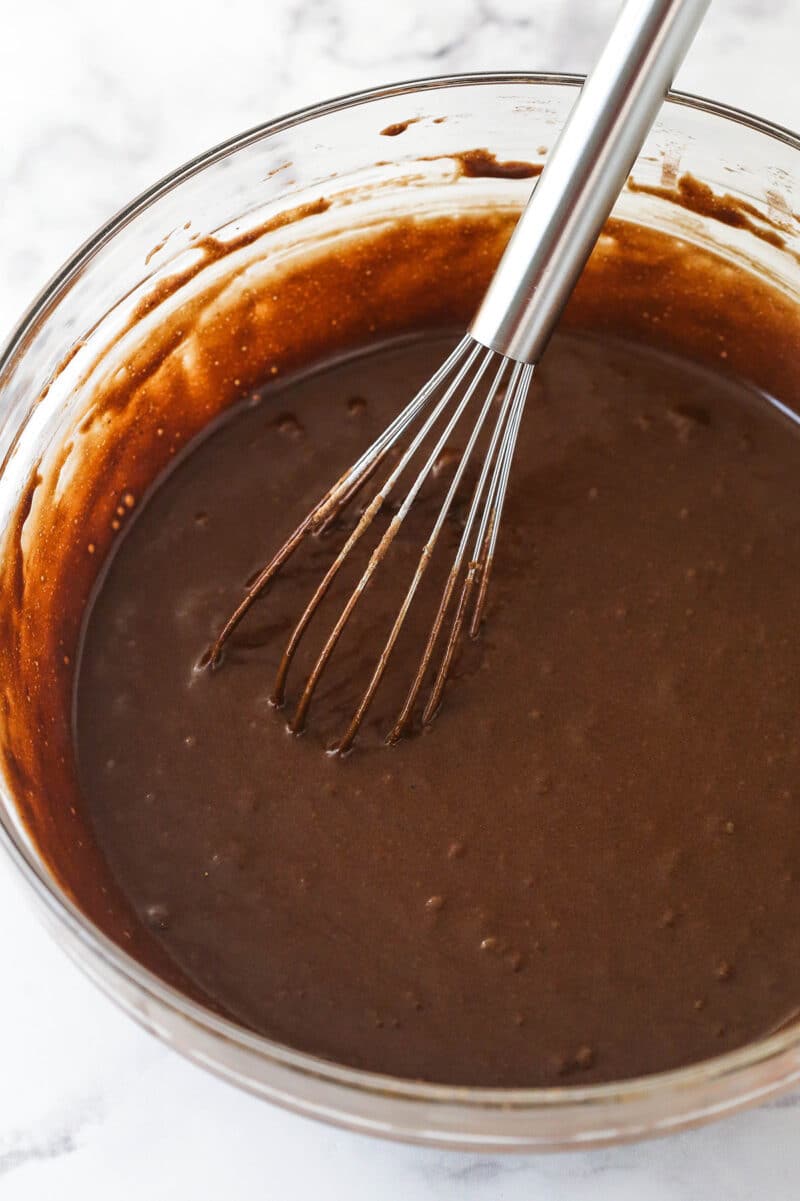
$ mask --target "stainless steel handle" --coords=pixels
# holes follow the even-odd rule
[[[515,359],[531,363],[538,361],[604,224],[625,182],[648,131],[711,0],[627,0],[600,58],[584,85],[513,234],[469,331],[477,341]]]

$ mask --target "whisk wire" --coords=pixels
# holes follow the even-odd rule
[[[474,638],[478,634],[484,609],[506,493],[519,430],[534,370],[533,365],[525,364],[522,369],[517,395],[505,437],[498,471],[493,482],[493,494],[483,518],[486,527],[479,536],[486,543],[479,559],[481,564],[479,592],[470,626],[470,636]]]
[[[508,419],[504,424],[502,441],[497,456],[487,454],[486,467],[493,462],[492,480],[476,538],[473,552],[444,654],[422,716],[423,725],[430,724],[438,710],[460,636],[475,583],[479,582],[479,591],[469,633],[474,638],[479,630],[502,513],[503,503],[520,423],[533,373],[533,366],[517,364],[519,371],[515,372],[514,387],[509,389],[510,403]],[[465,530],[467,537],[480,499],[476,496],[472,518]]]
[[[521,365],[514,362],[506,391],[501,404],[489,445],[486,452],[452,568],[448,576],[438,610],[435,618],[416,674],[395,724],[387,738],[390,743],[396,742],[407,729],[452,597],[462,566],[475,518],[515,391]],[[470,564],[467,580],[474,576],[475,564]],[[501,370],[505,371],[509,360],[504,360]]]

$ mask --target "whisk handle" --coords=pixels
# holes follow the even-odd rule
[[[708,7],[711,0],[626,0],[601,57],[584,85],[513,234],[470,330],[475,340],[507,356],[530,363],[538,361],[632,167],[647,134]]]

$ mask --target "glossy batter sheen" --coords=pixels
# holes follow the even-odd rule
[[[436,481],[403,530],[397,553],[376,578],[320,691],[305,737],[291,738],[268,702],[275,668],[291,628],[330,559],[330,537],[299,556],[238,630],[218,672],[195,667],[252,573],[440,361],[451,343],[440,333],[391,344],[265,388],[259,403],[240,409],[187,456],[140,510],[114,555],[88,621],[77,688],[77,748],[88,822],[119,888],[169,959],[212,1003],[245,1025],[295,1047],[363,1068],[434,1081],[487,1085],[583,1084],[673,1068],[745,1043],[791,1019],[800,1003],[800,735],[796,721],[800,664],[800,441],[794,428],[753,390],[681,358],[628,341],[573,332],[556,339],[538,373],[518,448],[484,633],[462,655],[436,725],[388,750],[381,741],[413,672],[433,603],[426,593],[355,751],[342,762],[322,749],[346,725],[454,467],[445,454]],[[444,535],[448,553],[457,541],[467,491]],[[318,648],[336,607],[314,629],[309,650]],[[447,553],[431,569],[440,582]]]

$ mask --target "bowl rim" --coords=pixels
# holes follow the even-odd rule
[[[293,1048],[253,1032],[210,1011],[158,977],[97,928],[57,882],[36,862],[23,835],[0,819],[0,845],[45,909],[90,955],[99,958],[116,976],[189,1022],[246,1051],[298,1075],[363,1093],[412,1102],[440,1102],[469,1113],[478,1109],[527,1111],[597,1107],[692,1091],[692,1087],[716,1083],[800,1049],[800,1027],[786,1029],[736,1049],[681,1068],[613,1082],[569,1087],[492,1088],[421,1082],[349,1067]],[[193,157],[146,188],[108,220],[69,257],[39,292],[10,334],[0,354],[0,380],[30,332],[94,255],[134,218],[171,189],[216,162],[264,138],[327,115],[383,99],[450,88],[512,84],[531,84],[578,89],[586,76],[552,72],[503,71],[447,74],[400,81],[349,93],[298,109],[250,128]],[[740,109],[687,92],[669,91],[665,103],[686,107],[759,132],[800,152],[800,134]],[[726,1109],[779,1088],[800,1072],[792,1071],[768,1084],[745,1092]],[[697,1120],[687,1103],[667,1126],[678,1126]]]

